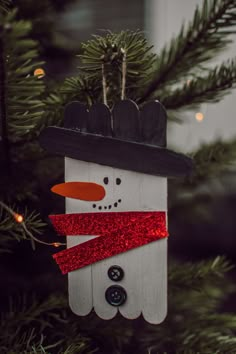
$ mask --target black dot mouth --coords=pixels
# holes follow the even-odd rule
[[[118,206],[122,201],[123,200],[119,199],[117,201],[112,204],[104,205],[105,206],[94,204],[92,205],[95,210],[96,208],[100,210],[109,210],[113,208],[113,207],[115,208],[119,207]]]

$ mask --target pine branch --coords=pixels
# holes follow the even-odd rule
[[[18,353],[19,354],[52,354],[51,349],[57,347],[61,344],[61,341],[54,343],[50,345],[43,345],[44,339],[45,341],[45,337],[44,335],[40,335],[40,339],[36,332],[36,328],[32,328],[20,333],[20,335],[18,336],[14,336],[10,342],[10,343],[6,342],[5,344],[0,342],[0,348],[2,352],[12,354]]]
[[[170,44],[164,47],[159,56],[156,62],[156,67],[151,80],[149,84],[143,93],[139,101],[143,102],[155,96],[156,90],[162,90],[168,85],[179,82],[196,71],[199,65],[208,61],[225,48],[231,41],[227,36],[236,32],[233,28],[236,23],[236,4],[235,0],[205,0],[201,9],[197,7],[194,14],[193,20],[189,23],[187,28],[183,25],[178,35],[171,40]]]
[[[200,149],[192,154],[194,161],[194,170],[192,174],[187,181],[188,183],[195,184],[207,177],[215,176],[228,168],[232,168],[236,158],[236,140],[232,140],[228,142],[217,141],[213,143],[203,145]]]
[[[151,48],[140,32],[123,31],[120,33],[108,33],[103,37],[94,35],[94,39],[82,44],[83,54],[79,56],[83,64],[80,68],[80,73],[79,77],[73,77],[66,79],[58,91],[50,94],[44,99],[45,107],[45,112],[44,117],[45,125],[56,124],[61,124],[63,119],[63,109],[65,104],[74,100],[78,100],[89,106],[97,102],[102,102],[102,64],[105,64],[106,77],[108,92],[109,104],[112,105],[115,101],[120,100],[121,92],[122,61],[123,51],[126,51],[126,64],[127,68],[126,83],[127,97],[137,100],[137,88],[145,82],[156,55],[150,53]]]
[[[61,87],[59,87],[57,91],[58,92],[50,92],[44,97],[43,101],[45,105],[45,111],[43,117],[42,124],[40,128],[40,131],[45,127],[52,125],[56,125],[60,126],[62,124],[63,120],[64,106],[66,102],[66,100],[61,93]],[[73,100],[71,97],[69,100]]]
[[[234,353],[236,342],[235,334],[236,326],[235,327],[236,320],[235,316],[228,314],[219,314],[213,315],[208,313],[207,316],[192,317],[190,321],[186,314],[181,315],[179,310],[179,316],[172,323],[169,321],[164,325],[162,329],[166,334],[166,336],[161,336],[161,330],[158,329],[150,335],[149,335],[144,339],[145,343],[144,347],[148,347],[151,353],[161,353],[165,352],[169,353],[187,353],[185,354],[194,353]],[[190,307],[188,316],[193,316]],[[155,333],[156,335],[154,340]]]
[[[4,12],[8,12],[9,11],[9,7],[11,3],[11,0],[0,0],[0,11]]]
[[[3,31],[1,27],[0,32],[0,136],[1,140],[0,144],[1,150],[1,161],[3,166],[3,170],[5,170],[6,175],[9,175],[10,171],[10,155],[8,137],[7,118],[6,95],[6,80],[5,63],[5,59],[3,55],[4,46],[3,43]]]
[[[67,330],[71,330],[74,326],[76,320],[76,316],[71,316],[71,312],[68,312],[68,305],[64,296],[55,294],[42,301],[33,296],[21,295],[10,299],[8,309],[2,315],[0,321],[0,351],[6,353],[12,351],[23,354],[46,353],[51,353],[51,349],[58,354],[70,354],[75,353],[82,354],[93,353],[96,351],[91,348],[90,338],[80,334],[80,330],[78,325],[72,339],[73,343],[68,344]],[[69,317],[71,322],[69,324]]]
[[[223,64],[209,71],[207,75],[203,77],[197,77],[194,79],[190,80],[181,87],[176,89],[172,92],[160,96],[162,102],[166,108],[172,110],[183,109],[196,108],[200,104],[204,102],[209,102],[211,103],[220,101],[225,94],[226,94],[236,86],[236,60]]]
[[[114,33],[110,32],[105,36],[94,36],[94,39],[82,44],[83,53],[80,57],[83,65],[80,69],[86,74],[86,79],[91,83],[96,81],[96,87],[100,87],[101,91],[102,77],[102,65],[104,65],[104,72],[107,88],[108,100],[111,105],[121,97],[122,65],[125,52],[126,74],[126,93],[127,97],[137,99],[137,89],[145,83],[151,71],[156,55],[154,54],[150,54],[151,47],[148,45],[147,41],[140,32],[123,31],[119,33]],[[94,98],[90,97],[92,102]]]
[[[199,319],[198,326],[193,327],[192,329],[185,332],[183,340],[183,345],[186,349],[197,350],[201,352],[213,352],[215,353],[220,350],[220,353],[229,353],[235,350],[236,342],[235,334],[236,326],[232,326],[232,322],[235,323],[236,318],[232,321],[232,315],[231,318],[231,327],[226,327],[216,326],[216,322],[215,320],[217,316],[209,316],[207,320],[208,326],[205,325],[207,319]],[[220,314],[218,317],[218,325],[228,326],[228,321],[224,321],[223,320],[221,324],[219,320]],[[201,327],[201,321],[204,326],[204,331]]]
[[[85,340],[84,342],[76,343],[70,345],[61,352],[59,353],[64,354],[72,354],[76,353],[81,354],[89,354],[98,353],[97,349],[90,349],[87,342],[86,344]]]
[[[82,73],[79,77],[73,77],[65,79],[64,83],[60,86],[56,92],[49,92],[43,100],[45,106],[45,110],[40,130],[47,126],[54,125],[58,126],[63,125],[63,120],[64,106],[68,103],[74,100],[78,100],[83,103],[89,106],[98,101],[101,100],[102,94],[101,85],[97,83],[97,81],[91,78],[90,79],[86,78]]]
[[[177,208],[185,206],[186,210],[189,210],[189,202],[196,204],[193,198],[194,196],[194,188],[207,179],[219,177],[225,171],[235,171],[236,151],[236,140],[234,139],[228,142],[216,141],[212,143],[202,145],[201,148],[191,154],[194,162],[193,166],[194,166],[191,176],[181,180],[174,179],[169,182],[169,189],[170,193],[169,204],[169,212],[173,207]],[[196,194],[199,203],[200,202],[199,198]],[[205,214],[207,217],[207,208]]]
[[[223,277],[225,273],[229,272],[233,267],[228,260],[223,257],[218,257],[212,260],[199,262],[195,264],[189,262],[185,262],[184,267],[175,262],[171,264],[169,272],[169,278],[171,290],[173,292],[184,288],[189,289],[194,289],[200,291],[204,290],[204,285],[207,285],[211,279],[215,279]]]
[[[24,240],[28,239],[32,242],[34,241],[28,237],[24,229],[12,216],[0,207],[0,253],[11,252],[10,250],[11,242]],[[27,227],[30,231],[36,235],[42,235],[43,229],[46,224],[42,222],[37,213],[33,212],[29,212],[25,208],[24,217],[25,223]],[[34,247],[34,243],[32,243],[33,249]],[[18,211],[15,212],[18,213]]]
[[[89,106],[99,101],[102,102],[102,92],[100,78],[98,83],[97,77],[91,77],[82,74],[80,77],[74,77],[66,79],[61,89],[61,93],[62,93],[64,97],[66,102],[68,102],[71,100],[78,100]]]
[[[223,257],[218,257],[214,260],[208,261],[203,261],[195,264],[187,263],[173,263],[170,272],[170,279],[169,307],[167,319],[161,325],[147,328],[145,335],[140,335],[139,344],[141,348],[148,350],[152,353],[211,353],[224,353],[232,349],[235,343],[236,318],[234,314],[220,312],[220,306],[225,297],[235,291],[235,287],[231,286],[230,281],[223,275],[232,268],[228,261]],[[191,289],[192,285],[195,289]]]
[[[1,19],[3,23],[3,31],[2,35],[3,41],[3,55],[5,59],[6,78],[4,87],[6,99],[9,140],[13,142],[21,139],[34,133],[38,128],[41,121],[44,105],[40,97],[44,91],[44,86],[43,81],[34,76],[34,69],[40,67],[43,63],[37,61],[38,50],[36,42],[28,38],[31,28],[30,23],[25,21],[15,21],[16,11],[12,11],[5,17]]]
[[[46,350],[53,347],[58,346],[60,347],[62,340],[58,341],[58,339],[52,345],[43,345],[45,341],[44,333],[45,329],[51,330],[53,327],[52,323],[61,323],[65,324],[62,311],[65,307],[66,303],[62,296],[51,296],[44,301],[40,301],[35,298],[35,296],[23,295],[21,296],[17,296],[10,298],[8,308],[6,311],[1,314],[0,323],[0,348],[1,352],[10,352],[10,350],[20,353],[29,353],[31,348],[33,353],[44,353],[44,348]]]
[[[45,105],[45,112],[43,117],[43,121],[40,130],[45,126],[54,125],[58,126],[63,125],[63,120],[64,106],[68,103],[74,100],[78,100],[86,105],[90,106],[96,102],[102,101],[102,92],[100,80],[99,81],[95,78],[89,78],[81,73],[79,77],[71,77],[66,79],[56,92],[49,93],[44,99],[43,101]]]
[[[19,323],[23,324],[21,329],[28,326],[33,323],[39,323],[41,329],[52,328],[51,320],[56,320],[60,322],[64,322],[63,316],[57,313],[58,310],[64,309],[67,303],[64,296],[52,295],[45,300],[41,301],[37,299],[35,295],[18,295],[9,299],[9,303],[7,312],[3,313],[0,320],[0,324],[1,328],[0,335],[1,340],[6,340],[3,335],[8,331],[14,333],[15,330]]]

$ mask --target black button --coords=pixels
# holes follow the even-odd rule
[[[111,280],[116,281],[120,281],[122,280],[124,276],[124,272],[122,268],[120,266],[114,265],[115,266],[111,266],[108,270],[108,276]]]
[[[127,294],[124,288],[120,286],[116,285],[113,285],[108,288],[105,293],[105,297],[108,303],[113,306],[119,306],[123,305],[126,301],[127,297]]]

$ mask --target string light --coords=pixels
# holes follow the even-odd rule
[[[40,79],[44,77],[45,76],[45,72],[44,69],[40,68],[38,68],[34,70],[34,76],[36,76]]]
[[[24,220],[23,216],[20,214],[14,213],[14,218],[18,223],[22,223]]]
[[[56,242],[54,243],[53,244],[54,247],[58,247],[62,244],[57,242]]]
[[[53,242],[51,243],[45,242],[35,237],[28,229],[24,221],[24,217],[22,215],[15,212],[9,207],[4,203],[1,200],[0,202],[0,206],[4,209],[11,215],[12,215],[15,221],[21,225],[27,235],[33,240],[38,243],[45,244],[43,245],[48,245],[52,246],[57,247],[64,245],[66,245],[66,243],[57,242]]]
[[[203,121],[204,117],[203,113],[199,112],[198,111],[195,115],[195,119],[199,122]]]

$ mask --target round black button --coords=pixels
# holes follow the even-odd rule
[[[122,268],[120,266],[114,265],[115,266],[111,266],[108,270],[108,276],[111,280],[116,281],[120,281],[122,280],[124,276],[124,272]]]
[[[116,285],[112,285],[114,286],[110,286],[106,291],[105,296],[107,302],[111,305],[117,307],[115,306],[120,306],[124,304],[125,303],[127,298],[127,294],[124,288],[120,286]]]

